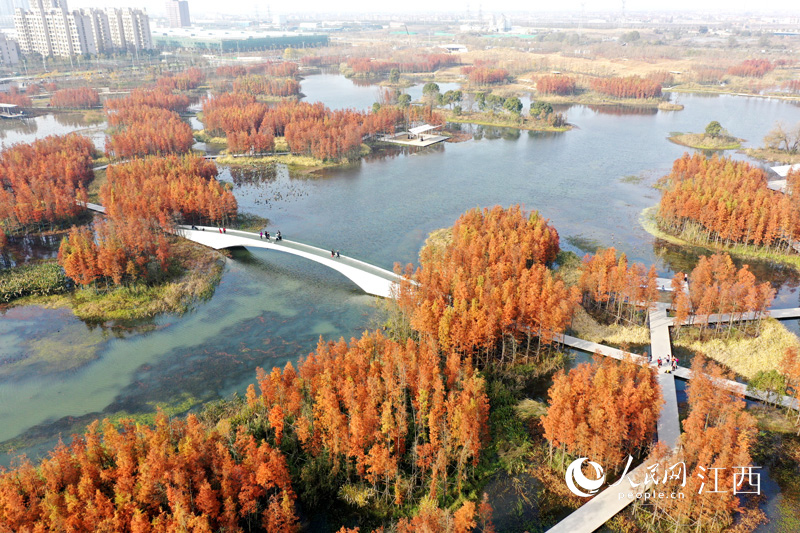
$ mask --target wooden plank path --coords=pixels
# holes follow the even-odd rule
[[[692,317],[684,325],[692,325],[711,324],[723,322],[727,322],[731,320],[731,314],[711,314],[713,315],[697,316]],[[777,319],[791,319],[800,318],[800,307],[791,308],[773,309],[766,311],[765,315]],[[759,318],[763,315],[750,312],[734,315],[734,321],[749,320],[754,320]],[[669,323],[670,326],[674,325],[674,319],[670,318]]]

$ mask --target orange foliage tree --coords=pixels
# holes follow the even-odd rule
[[[582,293],[584,306],[602,311],[614,317],[616,323],[623,319],[635,323],[641,323],[646,319],[648,311],[658,297],[657,275],[654,265],[648,270],[643,264],[637,263],[629,265],[625,254],[620,254],[618,259],[615,248],[609,248],[584,257],[578,286]]]
[[[226,437],[214,431],[207,431],[192,414],[186,421],[170,420],[160,412],[152,429],[124,420],[119,430],[107,421],[100,432],[97,421],[81,436],[76,436],[69,446],[60,445],[36,467],[26,459],[13,470],[0,473],[0,531],[128,531],[144,533],[166,531],[250,531],[257,524],[266,531],[293,532],[298,530],[298,521],[294,511],[295,496],[284,456],[266,443],[257,444],[254,438],[242,432]]]
[[[741,510],[739,499],[734,491],[734,483],[740,493],[755,492],[750,479],[742,474],[752,463],[750,452],[757,434],[756,421],[745,409],[745,400],[738,394],[717,386],[714,381],[729,378],[719,366],[707,361],[699,354],[692,361],[692,378],[687,387],[689,414],[683,422],[680,453],[667,461],[670,465],[684,463],[685,486],[680,485],[683,480],[681,475],[664,479],[658,487],[658,492],[684,494],[684,498],[651,498],[647,504],[655,519],[660,519],[676,528],[706,531],[720,531],[731,525],[734,512]]]
[[[185,91],[198,88],[205,80],[205,75],[203,71],[197,68],[193,67],[175,75],[169,74],[157,80],[157,87],[161,89],[172,90],[178,90]]]
[[[19,143],[0,152],[0,220],[7,234],[34,228],[38,230],[75,217],[85,209],[76,203],[87,199],[85,186],[92,177],[92,156],[95,148],[90,140],[77,134],[63,136],[51,136],[29,143]]]
[[[584,363],[566,373],[560,371],[554,376],[553,384],[548,392],[549,406],[546,414],[541,421],[545,436],[550,446],[551,458],[554,448],[561,451],[562,468],[565,453],[577,456],[585,456],[609,469],[623,467],[628,455],[640,452],[649,446],[656,431],[656,424],[663,401],[655,372],[649,365],[638,365],[629,360],[623,361],[597,356],[593,364]]]
[[[536,88],[538,93],[543,94],[568,95],[575,93],[576,83],[574,78],[569,76],[553,75],[547,75],[539,78],[536,82]]]
[[[768,189],[766,175],[763,170],[748,163],[715,156],[709,159],[700,154],[685,155],[674,162],[672,172],[662,179],[663,191],[658,210],[659,227],[670,233],[677,234],[687,231],[697,234],[707,243],[712,242],[727,245],[738,243],[760,246],[789,253],[800,235],[800,187],[795,186],[800,173],[790,174],[787,195]]]
[[[12,87],[8,92],[0,92],[0,103],[16,105],[20,107],[32,107],[32,102],[30,96],[22,93],[15,87]]]
[[[99,94],[96,89],[85,87],[79,87],[77,88],[62,89],[55,92],[50,99],[50,106],[60,108],[82,108],[86,109],[100,106],[100,101]]]
[[[515,363],[518,349],[524,345],[524,353],[530,353],[535,338],[537,356],[542,346],[550,345],[565,328],[572,316],[578,296],[577,289],[570,289],[545,266],[554,260],[559,249],[558,232],[534,211],[527,217],[517,205],[505,210],[498,206],[491,209],[469,211],[460,217],[452,229],[452,241],[442,247],[426,246],[420,254],[420,265],[412,279],[401,284],[398,296],[399,306],[415,330],[436,340],[444,351],[454,350],[477,356],[483,367],[492,360],[502,363]]]
[[[109,156],[121,159],[173,153],[184,153],[190,150],[194,140],[190,125],[179,118],[177,113],[164,109],[146,106],[136,106],[123,108],[108,115],[108,122],[113,128],[113,132],[106,139],[106,152]]]
[[[249,405],[266,425],[266,439],[294,452],[290,455],[301,463],[297,467],[306,472],[317,472],[326,481],[315,480],[309,491],[326,486],[368,486],[377,499],[400,505],[425,495],[437,502],[458,493],[477,465],[487,438],[488,403],[484,381],[469,364],[456,355],[444,363],[434,347],[409,340],[405,344],[390,340],[377,333],[364,333],[362,339],[326,343],[321,340],[316,350],[299,363],[297,370],[288,362],[283,371],[276,368],[269,374],[259,371],[260,397],[251,385],[247,395]]]
[[[212,134],[225,133],[230,148],[236,152],[264,152],[274,149],[274,138],[284,136],[292,153],[312,156],[323,160],[357,156],[364,138],[380,133],[391,133],[401,124],[423,121],[439,125],[444,122],[443,116],[427,107],[421,108],[417,106],[404,110],[391,106],[381,106],[375,113],[366,113],[349,110],[330,110],[320,103],[284,102],[271,106],[256,102],[254,96],[246,93],[225,93],[204,102],[203,109],[205,129]]]
[[[728,254],[717,253],[710,257],[702,256],[689,276],[689,303],[695,314],[702,317],[713,314],[726,314],[728,319],[717,323],[712,331],[718,333],[731,331],[733,327],[739,325],[747,318],[746,314],[754,314],[758,322],[766,315],[766,311],[771,304],[775,294],[769,282],[758,283],[746,264],[738,271]],[[682,310],[682,316],[686,313],[685,291],[673,292],[672,296],[674,308]],[[707,322],[700,319],[699,324],[703,332],[707,326]],[[675,278],[682,278],[684,274],[680,273]]]
[[[628,76],[628,77],[594,78],[590,81],[590,86],[594,91],[611,96],[619,98],[654,98],[661,97],[662,93],[661,84],[657,81],[642,78],[638,76]]]
[[[727,69],[727,73],[731,75],[746,77],[753,77],[760,78],[775,68],[774,64],[768,60],[764,59],[749,59]]]

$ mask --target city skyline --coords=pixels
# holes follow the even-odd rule
[[[260,19],[265,19],[268,12],[275,14],[324,14],[333,16],[360,13],[412,14],[417,13],[452,13],[466,16],[467,11],[474,15],[480,10],[485,13],[513,13],[518,14],[559,13],[619,13],[623,11],[623,0],[597,0],[593,1],[569,0],[557,3],[542,3],[535,5],[517,0],[502,0],[495,2],[464,2],[453,0],[443,0],[437,3],[431,3],[424,0],[409,0],[400,4],[377,4],[368,0],[349,0],[333,4],[320,0],[304,0],[292,3],[290,7],[280,3],[242,1],[225,4],[223,12],[219,3],[212,0],[190,0],[189,5],[191,12],[197,15],[228,14],[254,17],[257,12]],[[741,0],[733,2],[723,2],[719,0],[705,0],[698,2],[687,0],[678,0],[667,5],[655,4],[647,0],[624,0],[625,13],[668,12],[722,14],[727,13],[779,14],[800,16],[795,0],[769,0],[755,4]],[[167,9],[164,0],[144,0],[139,6],[146,8],[150,16],[167,16]],[[128,0],[105,0],[97,7],[124,7]],[[72,4],[77,8],[97,6],[98,2],[91,0],[73,0]]]

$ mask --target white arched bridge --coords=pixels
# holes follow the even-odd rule
[[[352,281],[368,294],[387,298],[392,297],[392,287],[402,279],[398,274],[349,257],[331,257],[331,251],[284,239],[278,241],[273,237],[269,240],[262,238],[257,234],[238,230],[226,229],[222,234],[218,227],[196,226],[184,226],[179,226],[178,234],[187,239],[218,250],[236,247],[250,247],[267,249],[296,255],[322,264],[339,272]]]

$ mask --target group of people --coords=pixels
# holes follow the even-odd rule
[[[260,239],[262,239],[266,238],[267,241],[271,240],[271,237],[269,232],[265,230],[266,231],[260,231],[259,233]],[[275,238],[276,241],[281,241],[282,239],[282,235],[280,231],[277,231]]]
[[[666,368],[666,373],[671,373],[676,370],[678,365],[679,360],[677,357],[669,356],[665,358],[658,357],[656,361],[657,363],[657,368],[660,370],[662,367],[662,363]],[[652,363],[652,356],[648,355],[648,363]]]
[[[337,249],[336,251],[332,250],[331,251],[331,257],[333,258],[337,258],[341,257],[340,254],[340,253]]]

